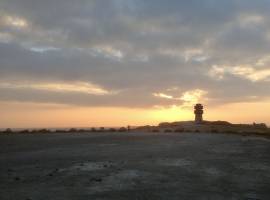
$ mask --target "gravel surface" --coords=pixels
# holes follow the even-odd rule
[[[105,200],[109,199],[120,200],[124,199],[137,200],[156,200],[163,199],[174,200],[185,199],[194,200],[198,199],[203,200],[243,199],[245,200],[270,199],[270,140],[258,137],[247,137],[236,135],[197,133],[141,133],[84,133],[4,135],[0,135],[0,200],[48,200],[89,199]]]

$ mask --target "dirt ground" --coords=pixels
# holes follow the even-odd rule
[[[70,133],[66,134],[50,134],[0,135],[0,200],[66,200],[70,199],[105,200],[109,199],[118,200],[126,199],[135,200],[157,200],[161,199],[176,200],[183,199],[194,200],[225,200],[243,199],[250,200],[261,199],[270,200],[270,140],[265,138],[218,134],[195,133]]]

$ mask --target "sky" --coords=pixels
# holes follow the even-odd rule
[[[153,125],[166,121],[194,120],[193,105],[199,102],[204,104],[205,108],[204,118],[208,120],[225,120],[238,123],[264,122],[270,124],[270,0],[229,0],[223,1],[207,0],[47,0],[0,0],[0,128],[37,127],[71,127],[143,125]]]

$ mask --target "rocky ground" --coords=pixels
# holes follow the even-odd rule
[[[247,137],[235,135],[199,133],[85,133],[0,135],[0,200],[46,200],[91,199],[105,200],[109,199],[152,200],[167,199],[171,200],[186,199],[199,200],[248,199],[270,199],[270,140],[258,137]]]

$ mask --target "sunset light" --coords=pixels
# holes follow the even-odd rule
[[[270,200],[270,34],[270,0],[0,0],[0,200],[161,200],[245,200]]]
[[[206,117],[210,120],[226,120],[239,123],[243,123],[256,121],[270,124],[270,114],[262,113],[254,119],[252,114],[269,108],[270,67],[269,45],[270,39],[268,13],[264,11],[268,6],[263,3],[226,1],[222,2],[206,1],[192,3],[181,1],[163,2],[126,0],[94,1],[79,3],[60,1],[56,3],[23,1],[9,1],[5,0],[0,2],[0,96],[1,116],[0,127],[5,128],[13,127],[64,126],[71,125],[75,127],[88,126],[120,126],[144,124],[155,125],[165,121],[193,120],[193,106],[201,102],[207,109]],[[225,109],[234,106],[233,111]],[[53,109],[43,109],[50,105]],[[118,115],[125,113],[123,118]]]

